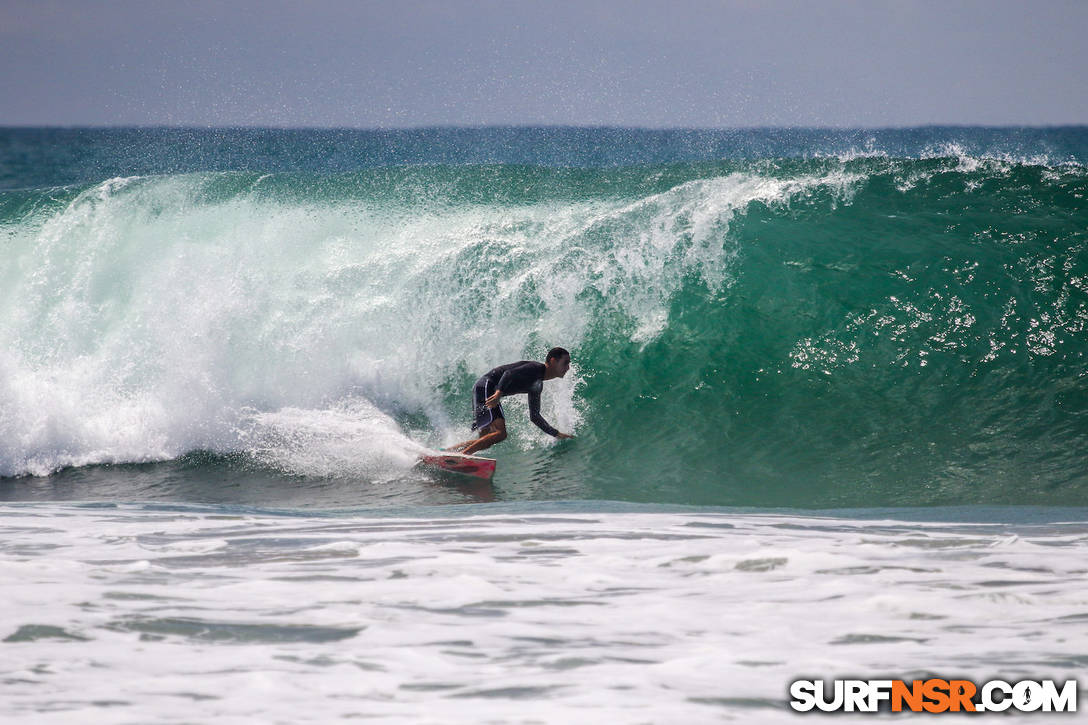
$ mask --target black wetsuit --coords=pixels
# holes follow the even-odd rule
[[[503,396],[518,394],[527,394],[530,416],[533,423],[550,436],[557,436],[558,432],[540,415],[540,397],[546,368],[543,363],[532,361],[520,361],[515,363],[499,366],[491,370],[479,379],[474,386],[474,412],[475,420],[472,429],[481,429],[491,424],[495,418],[505,418],[500,404],[493,409],[488,408],[484,402],[497,389],[502,391]]]

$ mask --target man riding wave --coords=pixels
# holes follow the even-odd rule
[[[560,439],[568,439],[574,437],[560,432],[551,426],[540,414],[540,397],[544,381],[565,376],[570,366],[570,353],[562,347],[555,347],[548,352],[545,362],[523,361],[502,365],[492,369],[475,382],[473,393],[474,422],[472,428],[479,432],[479,437],[459,444],[448,449],[470,455],[503,441],[507,436],[504,413],[499,401],[506,395],[527,394],[531,421],[547,434]]]

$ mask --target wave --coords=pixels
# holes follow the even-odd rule
[[[976,156],[951,148],[920,159],[877,154],[691,162],[589,169],[519,165],[390,167],[340,173],[209,172],[114,178],[97,183],[0,194],[0,221],[6,252],[0,267],[0,334],[0,476],[45,475],[66,466],[173,459],[196,450],[245,455],[291,474],[374,478],[409,466],[414,450],[467,438],[467,392],[474,378],[497,363],[535,356],[557,343],[574,351],[574,375],[546,386],[544,417],[579,434],[579,461],[559,455],[550,466],[576,467],[590,497],[739,505],[886,505],[982,502],[1060,503],[1083,500],[1088,433],[1083,400],[1084,328],[1088,320],[1087,175],[1077,164]],[[527,424],[513,426],[512,452],[549,454],[551,441]]]

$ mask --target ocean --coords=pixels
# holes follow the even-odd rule
[[[788,687],[796,679],[1075,679],[1087,663],[1088,423],[1088,128],[925,128],[887,130],[516,128],[361,130],[0,128],[0,641],[0,714],[6,722],[319,722],[362,717],[391,722],[794,722]],[[510,439],[488,451],[499,463],[489,484],[417,466],[419,454],[470,438],[472,382],[496,364],[542,357],[552,345],[572,351],[572,372],[544,385],[542,415],[575,439],[556,442],[531,425],[523,397],[504,400]]]

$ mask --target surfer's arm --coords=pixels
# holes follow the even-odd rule
[[[518,368],[514,367],[506,370],[499,379],[496,384],[496,389],[494,395],[501,395],[501,390],[508,389],[515,376],[514,371]]]
[[[554,428],[544,419],[540,413],[540,393],[536,391],[530,391],[528,395],[528,400],[530,416],[531,421],[544,432],[554,437],[559,438],[570,437]]]
[[[513,386],[518,378],[520,368],[524,367],[524,363],[510,366],[501,376],[497,382],[494,392],[484,401],[487,406],[492,408],[496,406],[503,395],[503,390],[509,389],[512,384]]]
[[[498,405],[500,400],[503,395],[503,389],[507,387],[511,380],[511,372],[508,370],[502,374],[496,385],[494,392],[484,400],[485,404],[488,408],[493,408]]]

